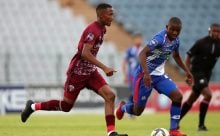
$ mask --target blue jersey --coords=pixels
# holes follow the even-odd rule
[[[127,70],[128,74],[127,72],[128,76],[134,75],[133,74],[134,70],[135,70],[139,63],[139,61],[138,57],[139,53],[142,48],[140,46],[139,48],[135,46],[130,46],[132,47],[128,48],[125,54],[125,59],[128,63],[127,69],[129,70]]]
[[[178,53],[179,47],[179,39],[178,37],[172,41],[169,40],[167,36],[166,30],[163,30],[155,35],[152,39],[147,42],[146,46],[148,46],[149,47],[151,51],[150,54],[146,57],[147,65],[150,75],[163,75],[165,72],[165,63],[168,59],[170,55],[173,51],[177,51]],[[141,67],[139,67],[140,69],[141,71]]]

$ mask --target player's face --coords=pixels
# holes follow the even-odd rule
[[[220,27],[214,26],[211,28],[210,34],[213,39],[217,39],[220,38]]]
[[[102,23],[105,25],[110,26],[112,21],[113,21],[113,19],[114,13],[112,8],[107,8],[107,9],[103,11],[100,18]]]
[[[167,28],[167,35],[170,40],[175,40],[173,39],[177,38],[181,31],[181,24],[169,24],[165,27]]]

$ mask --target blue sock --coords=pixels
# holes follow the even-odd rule
[[[170,122],[170,130],[172,130],[177,129],[180,118],[181,110],[181,104],[179,103],[172,103],[170,111],[170,117],[171,115]]]
[[[127,104],[128,103],[133,103],[133,95],[130,95],[128,98]]]
[[[133,109],[134,103],[127,103],[121,107],[121,111],[125,112],[129,114],[133,114]]]

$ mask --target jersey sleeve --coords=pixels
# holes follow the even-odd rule
[[[146,44],[146,46],[150,48],[150,50],[154,50],[154,49],[159,47],[162,46],[163,41],[163,37],[159,35],[154,36],[151,40],[149,40]]]
[[[124,60],[127,60],[127,62],[130,56],[130,48],[128,48],[124,54]]]
[[[190,56],[193,56],[197,54],[199,45],[199,41],[197,41],[189,50],[188,52],[187,50],[187,54]]]
[[[84,33],[84,43],[90,44],[91,45],[95,45],[96,41],[98,36],[94,30],[94,29],[89,28],[85,30]]]

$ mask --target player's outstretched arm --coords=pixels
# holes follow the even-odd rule
[[[179,52],[175,51],[173,53],[173,57],[175,61],[178,65],[179,66],[186,72],[189,72],[189,70],[185,65],[183,62],[181,57],[180,56]]]
[[[188,54],[185,60],[185,65],[186,65],[189,70],[190,68],[190,60],[191,58]]]
[[[82,58],[92,63],[103,70],[107,76],[112,76],[114,72],[117,72],[112,68],[108,67],[98,60],[97,60],[95,56],[92,55],[91,50],[93,46],[89,44],[85,44],[82,51],[82,55],[80,56],[84,57]]]
[[[175,51],[173,53],[173,57],[175,61],[185,72],[186,78],[186,82],[188,85],[192,85],[193,83],[193,77],[190,71],[189,70],[189,69],[183,62],[179,54],[179,52]]]

